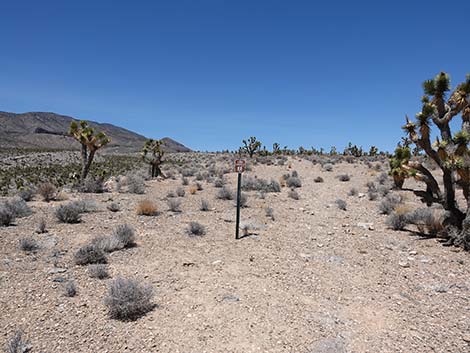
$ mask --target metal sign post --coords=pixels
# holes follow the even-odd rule
[[[241,160],[239,159],[235,161],[235,170],[238,174],[237,189],[237,200],[236,221],[236,239],[239,239],[239,233],[240,215],[240,211],[241,189],[241,178],[242,174],[245,170],[246,163],[245,160]]]

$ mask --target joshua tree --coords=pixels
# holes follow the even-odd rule
[[[371,146],[368,154],[370,156],[377,156],[379,151],[378,152],[378,148],[375,146]]]
[[[102,132],[95,133],[95,130],[91,127],[90,127],[86,121],[80,121],[78,124],[76,121],[72,121],[70,125],[69,134],[78,141],[81,145],[81,155],[82,163],[81,180],[83,181],[87,176],[95,154],[97,150],[109,143],[110,139]]]
[[[279,143],[273,143],[273,154],[280,154],[281,152]]]
[[[261,146],[261,142],[259,141],[257,141],[256,137],[251,136],[248,140],[242,140],[242,142],[244,145],[242,148],[243,150],[249,154],[250,158],[252,158],[254,154],[255,153],[260,150]]]
[[[411,176],[409,172],[405,170],[401,167],[408,163],[411,157],[410,147],[406,146],[407,147],[398,146],[395,150],[394,155],[390,158],[389,162],[390,166],[390,174],[393,178],[394,182],[396,188],[401,189],[405,180],[409,176]]]
[[[466,249],[470,249],[470,152],[468,147],[470,140],[470,76],[462,83],[458,85],[448,97],[450,89],[450,79],[446,73],[441,72],[433,79],[428,80],[423,83],[424,95],[422,99],[422,110],[416,116],[416,122],[412,122],[406,116],[406,124],[403,128],[409,136],[410,140],[426,154],[431,160],[435,162],[442,173],[443,191],[439,185],[435,176],[420,162],[415,160],[406,162],[401,166],[409,175],[425,182],[427,187],[424,195],[428,205],[435,203],[441,204],[446,211],[445,220],[443,225],[449,237],[449,244],[463,245]],[[461,130],[454,135],[451,134],[450,121],[459,114],[461,118]],[[461,209],[456,200],[455,189],[457,184],[461,187],[465,201],[465,210]],[[431,143],[431,126],[432,122],[437,127],[440,135],[434,144]]]
[[[164,151],[161,147],[163,143],[161,140],[157,140],[149,139],[145,143],[142,149],[142,160],[150,165],[149,171],[151,178],[157,177],[161,175],[163,176],[160,166],[164,161],[163,160]]]

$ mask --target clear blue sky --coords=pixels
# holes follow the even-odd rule
[[[0,1],[0,110],[17,112],[50,111],[87,119],[116,124],[154,138],[169,136],[197,150],[236,149],[242,138],[255,135],[270,148],[274,141],[293,148],[303,145],[328,148],[335,144],[340,150],[350,141],[368,148],[372,144],[391,150],[402,135],[401,128],[405,112],[412,116],[420,109],[421,82],[443,70],[449,72],[454,83],[463,80],[470,71],[469,19],[470,1],[341,1],[249,0],[87,1]]]

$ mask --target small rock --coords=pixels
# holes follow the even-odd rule
[[[359,222],[358,224],[357,222],[357,227],[364,228],[362,229],[369,230],[373,230],[375,229],[373,225],[373,223],[371,223]]]
[[[217,260],[213,262],[212,261],[212,265],[216,265],[223,264],[223,261],[221,260]]]
[[[228,295],[224,295],[222,299],[223,301],[234,302],[240,301],[240,298],[238,296],[230,294],[226,294]]]
[[[404,268],[409,268],[410,266],[410,264],[408,262],[404,261],[400,261],[399,263],[399,267],[400,266]]]
[[[67,271],[67,269],[63,268],[54,268],[50,270],[49,269],[48,274],[52,274],[63,273]]]

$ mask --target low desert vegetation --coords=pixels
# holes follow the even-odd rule
[[[24,237],[19,240],[19,247],[22,251],[27,252],[34,252],[38,250],[39,249],[39,245],[37,241],[31,237]]]
[[[65,283],[64,290],[64,295],[67,297],[74,297],[77,295],[78,291],[76,284],[74,281],[69,281]]]
[[[30,342],[25,336],[23,331],[19,330],[15,332],[15,333],[7,342],[5,348],[5,352],[8,353],[25,353],[31,351],[32,347],[31,343]]]
[[[154,290],[150,285],[141,283],[134,279],[130,279],[118,277],[109,284],[107,296],[104,299],[104,303],[108,310],[109,316],[112,318],[125,321],[135,320],[153,309],[154,305],[152,302],[154,295]]]
[[[206,228],[198,222],[193,221],[189,223],[189,228],[188,230],[190,235],[195,236],[202,236],[206,234]]]
[[[108,271],[108,267],[104,264],[92,264],[87,267],[87,269],[88,273],[91,278],[104,279],[109,278],[110,276]]]
[[[106,256],[104,252],[100,247],[95,244],[86,244],[77,250],[74,255],[74,260],[76,264],[82,266],[90,264],[103,264],[107,263]]]
[[[157,207],[153,201],[146,199],[141,201],[137,204],[136,212],[138,215],[151,216],[156,216],[158,212]]]

